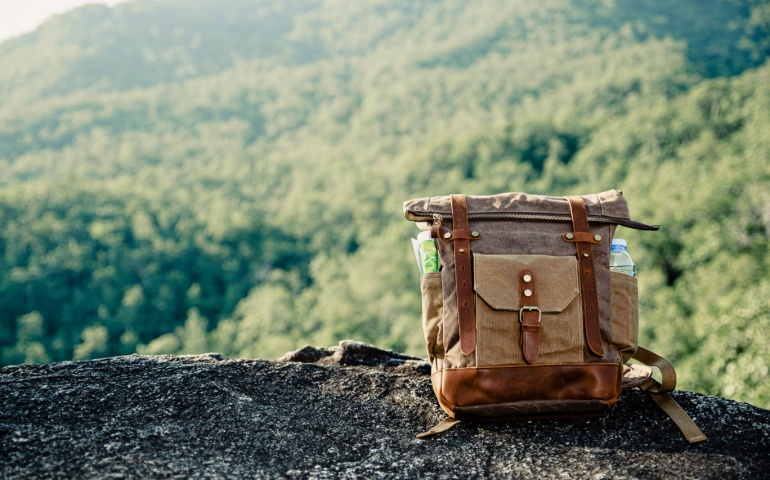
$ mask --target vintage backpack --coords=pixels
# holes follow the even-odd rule
[[[706,437],[667,393],[675,388],[676,376],[671,363],[637,345],[638,329],[637,285],[635,277],[609,271],[610,244],[617,226],[654,231],[660,228],[632,221],[621,191],[610,191],[592,195],[557,197],[512,193],[487,196],[454,195],[415,199],[404,203],[405,217],[430,233],[436,239],[442,270],[424,274],[421,280],[424,331],[431,368],[431,384],[440,405],[449,417],[417,438],[439,434],[461,420],[494,421],[603,417],[613,409],[623,388],[638,387],[648,392],[677,425],[689,443],[705,441]],[[660,369],[662,381],[653,380],[650,367],[627,363],[631,358]]]

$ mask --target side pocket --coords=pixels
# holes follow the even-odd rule
[[[422,322],[427,348],[428,358],[433,371],[439,370],[444,357],[443,334],[443,296],[441,272],[425,273],[421,279],[422,307]]]
[[[621,273],[613,272],[611,276],[611,306],[612,328],[612,344],[618,349],[624,362],[628,361],[638,348],[638,287],[636,278]]]

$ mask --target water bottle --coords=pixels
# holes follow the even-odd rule
[[[431,231],[424,231],[419,234],[416,239],[412,238],[412,244],[421,276],[426,273],[437,272],[440,270],[440,265],[436,242],[431,236]]]
[[[635,265],[630,255],[627,251],[627,244],[625,239],[612,239],[610,255],[610,270],[613,272],[619,272],[636,278],[636,270]]]

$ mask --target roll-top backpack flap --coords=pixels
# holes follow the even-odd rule
[[[477,342],[476,356],[477,366],[511,365],[559,363],[582,363],[584,359],[583,320],[582,307],[579,297],[578,265],[575,257],[535,255],[494,255],[474,254],[474,289],[476,296]],[[539,327],[531,337],[537,344],[537,356],[532,362],[526,360],[524,349],[526,336],[524,319],[526,312],[534,311]]]
[[[558,221],[570,221],[570,209],[564,197],[556,197],[512,192],[487,196],[467,195],[469,220],[493,219],[504,220]],[[620,191],[612,190],[601,193],[581,196],[586,205],[589,221],[593,222],[618,225],[640,230],[659,230],[659,225],[648,225],[631,220],[625,199]],[[423,223],[423,228],[429,228],[436,215],[440,215],[445,221],[451,220],[451,196],[426,197],[407,201],[403,204],[404,217],[410,221]]]

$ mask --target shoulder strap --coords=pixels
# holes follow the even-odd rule
[[[668,393],[674,390],[676,386],[676,373],[672,365],[664,358],[639,346],[633,358],[647,365],[656,367],[661,371],[662,381],[658,382],[650,376],[639,388],[649,394],[652,399],[673,421],[690,444],[700,443],[708,439],[691,418],[676,402]]]
[[[585,202],[580,196],[570,196],[564,198],[568,201],[574,230],[573,235],[578,238],[575,244],[579,267],[579,274],[583,304],[584,323],[585,335],[589,349],[600,358],[604,353],[601,338],[598,295],[596,284],[595,269],[592,249],[593,237],[588,240],[581,240],[589,237],[583,233],[590,233]]]
[[[470,355],[475,350],[476,342],[476,329],[473,305],[472,267],[470,242],[472,238],[478,237],[478,233],[473,237],[469,231],[467,199],[465,195],[451,195],[452,219],[452,231],[446,238],[454,241],[454,261],[460,341],[461,351],[466,355]]]

